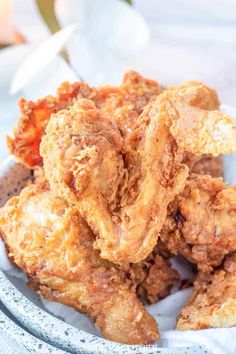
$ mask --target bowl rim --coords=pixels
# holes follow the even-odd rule
[[[0,312],[0,331],[4,338],[6,339],[10,337],[12,341],[11,346],[10,344],[12,350],[17,348],[25,352],[25,350],[30,353],[45,354],[45,353],[52,354],[57,353],[59,354],[68,353],[47,343],[32,335],[16,323],[10,318],[7,315],[3,309],[3,305],[0,303],[1,307]]]
[[[126,354],[132,350],[132,354],[151,354],[155,353],[172,354],[189,354],[189,352],[198,354],[203,353],[208,353],[206,348],[200,345],[191,345],[182,347],[162,348],[155,344],[142,346],[138,345],[130,345],[113,342],[91,334],[70,325],[47,312],[36,305],[19,291],[9,280],[2,270],[0,270],[0,295],[1,301],[14,317],[29,331],[36,336],[60,349],[70,352],[76,352],[81,351],[84,353],[91,354],[95,352],[99,354],[108,354],[112,353],[117,354]]]

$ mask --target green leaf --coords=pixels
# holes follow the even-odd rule
[[[54,10],[54,6],[55,0],[36,0],[36,3],[38,7],[40,13],[51,32],[52,33],[54,33],[60,30],[60,27],[55,14]]]
[[[36,3],[38,7],[39,11],[41,15],[48,27],[51,32],[51,33],[55,33],[60,30],[60,27],[57,19],[55,14],[54,7],[55,0],[36,0]],[[68,55],[66,50],[64,48],[62,51],[61,49],[60,55],[69,63]]]
[[[0,49],[4,49],[10,46],[9,44],[0,44]]]
[[[131,5],[133,4],[133,1],[131,0],[122,0],[124,1]]]

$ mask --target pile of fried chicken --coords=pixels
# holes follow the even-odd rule
[[[179,281],[179,275],[171,265],[171,258],[179,253],[195,266],[196,274],[191,297],[178,316],[176,329],[181,330],[236,326],[236,187],[227,186],[220,176],[222,172],[222,154],[236,153],[236,123],[228,116],[219,111],[219,100],[214,90],[199,82],[187,82],[181,85],[164,89],[156,82],[131,71],[126,74],[120,87],[91,87],[84,82],[64,83],[59,87],[56,96],[49,96],[34,102],[22,98],[19,103],[20,115],[13,138],[7,137],[9,150],[21,163],[34,170],[34,180],[25,187],[19,196],[12,197],[0,211],[0,229],[9,257],[13,263],[27,274],[30,286],[49,300],[60,302],[90,316],[107,339],[128,344],[143,344],[152,343],[159,338],[158,324],[144,307],[144,303],[154,303],[168,295],[173,285]]]

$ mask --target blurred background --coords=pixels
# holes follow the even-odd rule
[[[185,80],[202,80],[216,89],[222,102],[235,106],[236,85],[236,0],[230,0],[72,0],[0,0],[0,161],[4,159],[8,153],[5,147],[5,135],[11,131],[18,116],[17,109],[17,101],[21,95],[32,100],[47,94],[53,94],[61,81],[84,80],[93,85],[108,83],[117,85],[121,80],[124,72],[129,69],[135,69],[143,74],[160,82],[165,86],[177,84]]]

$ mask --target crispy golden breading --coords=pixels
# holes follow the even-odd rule
[[[146,258],[154,248],[160,231],[165,220],[168,205],[184,188],[188,172],[187,166],[181,163],[185,151],[195,154],[208,153],[216,154],[235,152],[236,125],[231,118],[218,111],[207,111],[199,107],[206,105],[207,88],[200,83],[165,91],[146,107],[137,120],[135,128],[124,138],[116,127],[95,105],[91,100],[81,99],[69,108],[52,115],[42,140],[40,151],[44,161],[46,176],[53,191],[78,207],[80,213],[90,226],[97,237],[94,246],[101,250],[101,257],[122,265],[126,263],[136,263]],[[198,102],[198,107],[190,106],[192,102]],[[202,90],[204,94],[202,103],[200,99]]]
[[[236,326],[236,255],[234,254],[227,257],[223,267],[214,271],[212,274],[208,274],[201,272],[198,275],[194,283],[194,288],[191,296],[187,303],[181,311],[178,317],[176,328],[180,330],[200,329],[214,327],[229,327]]]
[[[189,153],[184,154],[183,162],[188,166],[192,173],[195,173],[203,175],[208,174],[214,177],[220,177],[222,173],[223,169],[223,163],[221,155],[216,157],[209,154],[207,155],[197,156],[193,154]],[[219,109],[220,103],[217,95],[215,91],[209,87],[203,86],[201,91],[199,89],[199,95],[196,94],[190,102],[191,105],[204,109],[213,111]],[[187,82],[180,86],[188,88],[189,85],[193,85],[197,86],[200,83],[192,81],[194,82]],[[188,118],[191,119],[191,116]]]
[[[32,185],[25,188],[18,197],[13,197],[0,212],[0,227],[3,239],[9,252],[9,256],[14,262],[19,267],[27,274],[30,280],[30,284],[49,300],[58,301],[90,316],[106,338],[127,344],[144,344],[151,343],[159,337],[158,331],[155,320],[151,317],[137,298],[132,281],[128,279],[125,272],[119,269],[111,263],[100,258],[99,253],[93,249],[94,235],[79,215],[76,209],[69,207],[67,203],[54,195],[51,191],[42,189],[38,186]]]
[[[152,304],[169,295],[171,290],[172,286],[178,282],[180,278],[176,270],[171,267],[171,263],[169,258],[169,254],[166,258],[166,250],[163,256],[162,251],[162,245],[160,248],[159,241],[157,245],[152,252],[145,260],[135,264],[131,264],[131,268],[134,274],[134,281],[137,287],[137,293],[141,299],[145,302]]]
[[[107,116],[118,124],[123,134],[126,134],[132,127],[137,117],[142,111],[144,107],[152,98],[157,96],[162,91],[156,81],[146,79],[134,71],[129,71],[124,77],[122,84],[118,87],[113,87],[107,86],[95,88],[96,87],[89,87],[86,83],[76,82],[72,84],[65,82],[58,88],[56,96],[48,96],[35,102],[29,101],[22,98],[19,102],[20,117],[14,132],[14,138],[8,137],[7,139],[9,150],[17,159],[28,167],[32,168],[42,164],[42,159],[39,153],[39,146],[47,124],[52,113],[55,113],[69,106],[76,100],[82,98],[87,98],[93,100],[97,107]]]
[[[177,196],[175,200],[169,207],[168,216],[165,224],[161,232],[161,239],[168,247],[172,253],[180,253],[186,257],[190,262],[197,263],[198,267],[206,271],[221,264],[224,257],[229,253],[236,251],[236,239],[235,235],[236,223],[236,187],[227,187],[221,178],[213,178],[209,176],[203,176],[193,175],[188,181],[184,191],[181,195]]]
[[[145,260],[135,264],[131,264],[129,271],[129,276],[133,281],[136,288],[136,291],[143,302],[148,303],[154,303],[165,297],[169,294],[172,287],[175,283],[179,281],[179,276],[176,270],[173,269],[169,260],[171,254],[166,246],[159,240],[157,245],[149,256]],[[34,178],[33,182],[38,185],[42,188],[48,188],[48,183],[45,176],[44,171],[42,167],[39,167],[34,170]]]
[[[27,166],[31,168],[42,164],[42,159],[39,153],[39,146],[47,124],[51,114],[69,106],[78,99],[83,98],[92,99],[102,112],[118,124],[119,128],[125,135],[132,130],[138,115],[141,114],[145,106],[159,94],[163,91],[155,81],[144,78],[133,70],[125,74],[122,84],[118,87],[105,86],[100,88],[90,87],[85,83],[81,83],[77,82],[73,84],[65,82],[58,88],[56,97],[52,96],[48,96],[35,102],[29,101],[22,98],[19,102],[20,117],[14,132],[14,138],[7,137],[8,146],[11,152],[17,159]],[[195,156],[190,153],[184,162],[191,168],[197,165],[192,171],[196,173],[207,174],[217,177],[221,174],[220,158],[214,157],[207,159]],[[204,95],[196,98],[190,103],[196,105],[202,102],[201,107],[212,110],[219,108],[219,101],[215,91],[207,87],[208,93],[204,102]],[[188,86],[187,82],[181,87]],[[197,82],[190,83],[197,85]]]
[[[178,90],[180,94],[180,98],[182,97],[182,93],[180,92],[184,92],[185,100],[190,106],[197,107],[204,110],[218,110],[220,105],[219,99],[215,90],[205,85],[199,81],[187,81],[182,84],[177,86],[170,87],[167,91],[172,91],[176,92],[176,88]],[[180,102],[181,104],[181,99]]]

